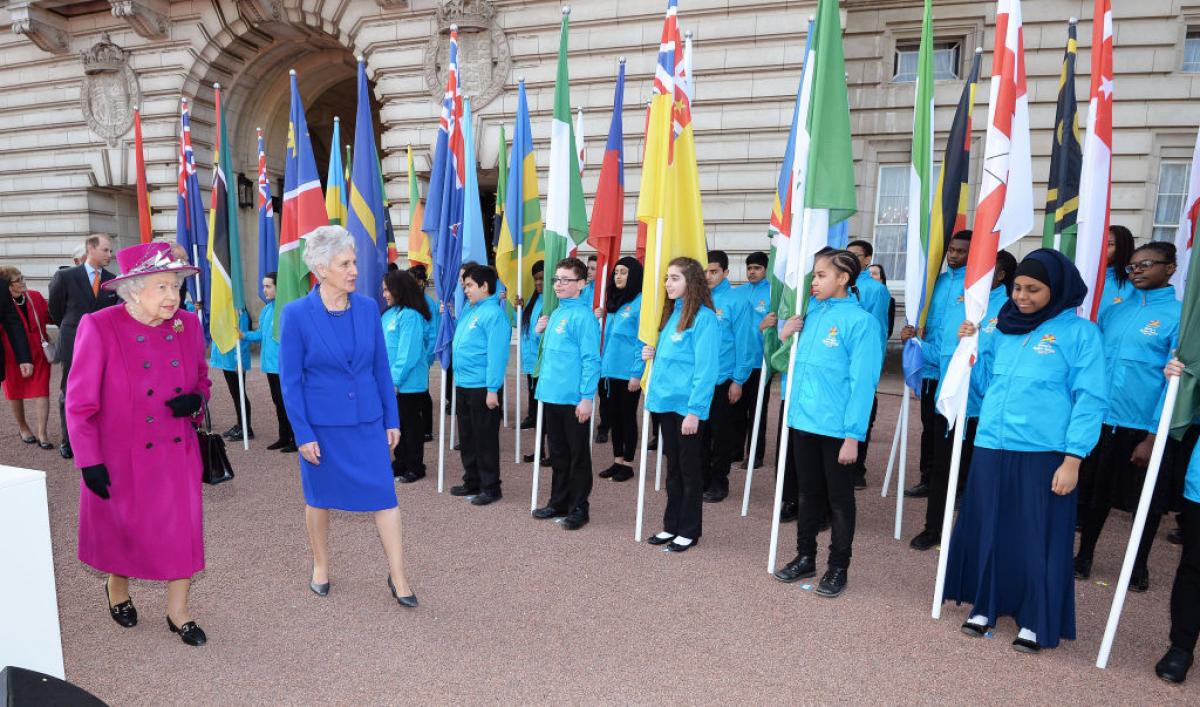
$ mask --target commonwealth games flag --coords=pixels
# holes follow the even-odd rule
[[[531,300],[535,287],[531,273],[532,264],[545,258],[543,224],[529,112],[523,78],[518,84],[518,102],[506,186],[506,200],[496,250],[496,270],[509,293],[517,293],[519,281],[521,296],[526,303]],[[521,252],[522,274],[518,277],[518,248]]]
[[[1075,85],[1077,50],[1076,24],[1073,20],[1069,26],[1069,34],[1060,79],[1045,212],[1042,246],[1058,250],[1071,259],[1075,257],[1082,149],[1077,117],[1077,105]]]
[[[339,225],[344,226],[348,225],[347,182],[346,173],[349,166],[343,167],[341,153],[340,118],[335,117],[332,136],[329,165],[325,193],[325,205],[330,225]]]
[[[407,167],[409,194],[408,268],[418,264],[424,265],[428,271],[432,263],[428,237],[421,229],[424,211],[420,198],[419,189],[416,178],[412,154],[411,145],[407,149]]]
[[[213,341],[219,351],[225,353],[233,349],[239,340],[239,314],[245,307],[242,280],[238,227],[237,198],[235,188],[228,178],[232,173],[230,154],[231,149],[227,136],[219,84],[214,84],[217,121],[213,182],[209,218],[209,235],[207,255],[212,274],[211,311],[210,331]]]

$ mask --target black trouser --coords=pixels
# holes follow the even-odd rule
[[[1116,507],[1135,512],[1146,470],[1135,467],[1130,460],[1133,451],[1148,435],[1148,431],[1104,425],[1101,429],[1099,440],[1092,452],[1081,464],[1080,485],[1088,499],[1087,506],[1080,508],[1081,535],[1078,554],[1081,558],[1092,559],[1098,539],[1111,509]],[[1152,499],[1133,568],[1134,575],[1146,575],[1148,558],[1162,516],[1168,506],[1175,446],[1174,440],[1168,439],[1161,466],[1161,473],[1152,492]]]
[[[941,536],[953,451],[953,434],[945,417],[939,414],[935,416],[932,428],[936,436],[934,453],[934,463],[926,479],[929,488],[924,530]],[[974,441],[978,424],[978,418],[969,418],[964,433],[956,495],[964,489],[972,456]]]
[[[940,416],[936,409],[936,394],[938,381],[933,379],[922,379],[920,395],[920,416],[922,427],[919,456],[920,478],[920,483],[928,485],[930,472],[935,462],[937,435],[934,422]]]
[[[700,421],[697,433],[684,436],[681,431],[683,416],[676,413],[660,413],[660,442],[663,446],[662,450],[667,459],[667,474],[666,479],[667,503],[663,519],[664,532],[695,540],[702,535],[702,493],[704,461],[703,438],[708,422]]]
[[[753,369],[748,379],[742,387],[742,397],[738,404],[740,409],[736,414],[736,423],[738,427],[737,439],[743,440],[743,458],[747,458],[752,444],[752,439],[749,433],[753,426],[759,386],[761,381],[762,368]],[[764,394],[764,411],[761,416],[758,433],[758,442],[756,451],[755,468],[760,467],[764,464],[766,442],[765,438],[768,416],[766,410],[770,400],[773,375],[768,374]]]
[[[535,420],[537,402],[535,398],[537,383],[537,379],[530,374],[526,374],[527,398],[527,412],[526,417]]]
[[[423,460],[425,430],[428,426],[424,411],[426,392],[398,393],[397,400],[400,424],[400,440],[393,453],[394,457],[393,470],[397,475],[408,473],[424,477],[426,470]]]
[[[597,407],[596,416],[596,424],[597,432],[608,432],[611,428],[612,423],[602,405]],[[597,397],[603,398],[605,383],[603,378],[598,382]]]
[[[294,434],[287,415],[282,396],[279,375],[275,373],[266,373],[271,398],[276,411],[279,440],[290,443],[294,443]]]
[[[633,392],[628,391],[629,380],[606,378],[601,380],[601,409],[610,426],[610,439],[615,459],[633,463],[639,443],[638,430],[637,408],[641,390]]]
[[[831,528],[831,543],[828,561],[828,567],[847,568],[850,563],[856,511],[852,465],[843,465],[838,462],[838,454],[844,440],[792,430],[790,441],[796,472],[799,502],[797,528],[797,550],[799,555],[816,557],[816,537],[827,513]]]
[[[60,398],[59,402],[61,431],[61,446],[70,447],[70,442],[66,417],[65,412],[65,404],[67,383],[72,361],[68,359],[62,362],[62,373],[60,383]]]
[[[572,405],[543,403],[543,422],[548,438],[552,441],[549,457],[553,471],[550,496],[548,506],[564,512],[581,512],[586,518],[589,508],[588,498],[592,487],[592,468],[590,450],[590,421],[580,423],[575,415],[576,406]]]
[[[463,485],[470,489],[499,493],[501,489],[499,432],[502,412],[499,406],[490,410],[485,403],[489,391],[485,388],[462,388],[457,389],[457,410],[461,447],[461,458],[464,469]]]
[[[431,393],[427,390],[423,393],[422,408],[422,416],[426,424],[425,435],[431,436],[434,430],[433,401]]]
[[[237,371],[233,371],[223,370],[222,372],[233,402],[237,420],[237,425],[240,430],[242,423],[241,400],[239,390],[239,377]],[[251,407],[251,401],[247,394],[245,403],[246,421],[246,428],[249,433],[253,433]],[[244,376],[245,372],[243,370],[242,375],[242,381],[244,389]]]
[[[878,400],[876,395],[873,399],[868,428],[865,441],[859,442],[857,459],[853,467],[856,481],[860,482],[865,485],[865,481],[866,473],[865,464],[874,424],[877,416]]]
[[[784,476],[782,502],[787,503],[798,503],[798,492],[795,474],[794,449],[790,448],[784,463]],[[784,416],[785,402],[781,400],[779,410],[779,422],[777,440],[777,451],[782,445],[783,434],[790,432]]]
[[[1171,594],[1170,609],[1171,624],[1170,641],[1172,646],[1190,652],[1194,650],[1200,631],[1200,505],[1185,498],[1182,500],[1181,525],[1183,539],[1181,555]]]
[[[740,440],[736,439],[735,418],[737,406],[729,402],[730,379],[715,386],[709,410],[707,424],[703,428],[702,443],[705,456],[703,462],[704,473],[703,486],[705,491],[712,489],[728,492],[728,479],[734,451],[740,447]]]

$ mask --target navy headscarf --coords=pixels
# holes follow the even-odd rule
[[[1026,334],[1066,310],[1079,308],[1087,293],[1087,288],[1074,264],[1058,250],[1044,248],[1033,251],[1021,262],[1016,271],[1017,276],[1030,276],[1045,283],[1051,291],[1051,299],[1043,309],[1030,314],[1022,314],[1010,297],[998,314],[997,328],[1004,334]]]
[[[615,284],[615,266],[614,273],[610,273],[606,296],[607,296],[606,311],[613,314],[641,294],[643,281],[643,266],[633,257],[627,256],[622,258],[617,262],[617,266],[625,266],[628,270],[628,275],[626,285],[623,289],[618,289]]]

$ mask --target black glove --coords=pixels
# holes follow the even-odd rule
[[[106,500],[110,498],[108,488],[111,484],[107,468],[103,463],[82,468],[82,472],[83,480],[88,489],[94,493],[99,497]]]
[[[188,417],[198,412],[201,408],[203,400],[200,395],[193,393],[179,395],[164,402],[171,410],[174,417]]]

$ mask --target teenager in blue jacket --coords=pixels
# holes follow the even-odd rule
[[[424,399],[428,391],[428,374],[429,360],[425,337],[432,314],[416,280],[405,271],[390,271],[384,278],[384,298],[388,306],[382,315],[382,324],[392,380],[395,387],[400,421],[400,440],[393,452],[392,468],[394,476],[403,483],[411,483],[425,477],[426,471],[423,459],[426,425],[424,414]]]
[[[757,434],[758,440],[754,465],[756,469],[762,467],[765,458],[767,409],[771,396],[770,388],[772,379],[770,366],[763,368],[764,336],[777,336],[775,330],[775,317],[769,312],[771,284],[766,272],[769,260],[765,253],[757,251],[746,256],[746,267],[747,283],[736,288],[735,292],[746,300],[750,313],[750,321],[753,327],[748,356],[752,363],[750,374],[742,388],[742,395],[736,415],[736,423],[738,427],[737,439],[741,442],[741,456],[746,459],[752,442],[749,432],[753,426],[759,386],[766,385],[763,396],[764,408]]]
[[[532,512],[537,519],[560,518],[559,524],[566,530],[578,530],[590,520],[589,499],[592,483],[590,426],[594,397],[600,378],[600,329],[589,302],[579,295],[586,282],[587,267],[576,257],[562,259],[556,266],[552,283],[558,304],[550,315],[542,315],[535,326],[544,336],[541,369],[536,395],[543,408],[543,425],[550,443],[550,459],[553,472],[550,496],[547,505]]]
[[[829,598],[840,596],[846,587],[855,527],[854,464],[858,457],[858,447],[866,438],[874,395],[882,369],[882,330],[877,321],[859,305],[854,285],[862,269],[859,259],[850,251],[826,249],[814,256],[810,301],[806,314],[789,319],[779,330],[782,341],[802,330],[796,345],[794,375],[787,380],[789,447],[797,478],[799,512],[797,524],[797,556],[774,576],[788,583],[816,575],[816,539],[821,524],[827,517],[831,526],[831,544],[827,568],[815,592]]]
[[[642,356],[653,365],[645,406],[652,412],[660,414],[660,433],[667,464],[667,504],[664,513],[663,530],[648,540],[651,545],[665,545],[670,552],[685,552],[697,543],[702,533],[702,486],[706,464],[702,440],[719,372],[719,362],[713,354],[721,346],[721,333],[702,265],[693,259],[682,257],[669,261],[665,283],[666,297],[660,321],[657,347],[644,346]]]
[[[892,299],[886,285],[870,276],[869,272],[874,250],[870,242],[862,240],[856,240],[849,243],[846,249],[855,254],[859,261],[861,269],[860,276],[856,279],[857,298],[861,307],[869,313],[879,323],[884,360],[886,359],[887,341],[890,335],[889,320],[889,312]],[[859,455],[854,465],[855,489],[866,489],[866,471],[865,464],[878,407],[877,398],[873,398],[870,420],[866,439],[859,446]]]
[[[705,452],[705,471],[703,500],[710,503],[722,501],[728,494],[728,477],[732,462],[740,453],[742,439],[738,435],[742,431],[736,420],[742,397],[742,386],[748,379],[754,363],[757,334],[747,300],[733,289],[728,279],[729,258],[725,251],[714,250],[708,252],[708,262],[705,273],[722,337],[717,351],[719,370],[706,425],[702,433]]]
[[[633,477],[633,465],[638,443],[638,401],[640,397],[640,380],[644,370],[644,363],[641,358],[641,345],[638,340],[643,274],[642,266],[635,258],[626,256],[620,259],[613,269],[606,292],[606,302],[602,313],[606,313],[601,361],[601,405],[604,417],[609,425],[614,460],[612,465],[599,473],[599,477],[621,482]]]
[[[275,333],[276,305],[276,272],[270,272],[263,277],[262,284],[264,297],[267,301],[259,316],[259,330],[243,332],[244,342],[260,342],[260,365],[267,378],[271,397],[277,415],[278,439],[268,446],[267,450],[278,450],[283,453],[295,453],[297,450],[292,429],[284,406],[279,377],[279,343]]]
[[[1017,268],[1013,296],[1000,310],[996,334],[982,339],[976,366],[984,392],[970,476],[949,548],[944,599],[973,604],[961,631],[976,638],[985,635],[1002,615],[1015,618],[1019,631],[1012,646],[1028,654],[1075,638],[1074,582],[1072,560],[1077,505],[1075,493],[1080,462],[1094,448],[1106,410],[1106,374],[1099,329],[1075,313],[1087,290],[1074,264],[1057,250],[1039,249],[1027,256]],[[976,326],[965,320],[959,331],[964,336],[975,334]]]
[[[1108,373],[1108,410],[1097,446],[1082,464],[1080,516],[1081,532],[1079,550],[1075,560],[1075,578],[1090,578],[1095,547],[1111,507],[1135,512],[1141,494],[1167,383],[1161,372],[1178,346],[1181,306],[1170,280],[1176,269],[1176,248],[1171,242],[1150,242],[1135,251],[1128,269],[1135,290],[1121,303],[1110,306],[1099,319]],[[1168,439],[1167,454],[1156,487],[1129,586],[1131,591],[1146,592],[1149,586],[1148,557],[1163,513],[1168,509],[1171,486],[1170,461],[1175,445]]]
[[[926,497],[928,493],[928,478],[936,456],[936,392],[940,378],[944,372],[940,371],[937,340],[941,315],[952,308],[960,312],[957,319],[951,314],[950,349],[957,344],[957,328],[965,316],[963,305],[965,271],[973,231],[964,230],[954,233],[946,247],[945,260],[947,269],[936,280],[924,326],[920,333],[910,324],[902,328],[901,337],[902,343],[919,334],[922,338],[925,363],[920,394],[920,411],[922,426],[920,449],[920,482],[904,492],[908,497]]]
[[[1109,228],[1109,235],[1105,283],[1099,306],[1098,316],[1103,316],[1108,308],[1126,301],[1134,292],[1134,286],[1126,269],[1130,263],[1135,249],[1135,242],[1132,232],[1125,226],[1113,224]]]
[[[930,550],[940,542],[953,449],[953,437],[946,418],[939,414],[934,417],[934,461],[927,478],[928,494],[924,528],[910,542],[910,548],[920,551]],[[1010,297],[1017,265],[1016,258],[1006,251],[998,251],[988,308],[980,328],[980,341],[995,334],[1000,310]],[[956,494],[965,489],[978,423],[979,407],[982,401],[982,389],[979,384],[977,371],[973,370],[967,410],[967,421],[961,453],[960,472]],[[943,357],[942,371],[948,367],[953,350]],[[933,396],[935,400],[941,388],[940,383]]]
[[[501,499],[499,431],[501,415],[499,394],[502,388],[510,351],[511,327],[496,290],[497,274],[490,266],[474,265],[464,275],[464,294],[468,303],[459,315],[453,340],[453,367],[458,399],[457,414],[461,440],[461,456],[464,469],[463,484],[451,487],[451,495],[468,496],[472,505],[483,506]]]

